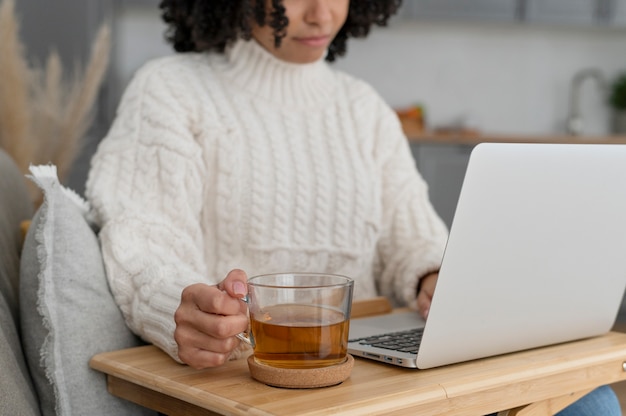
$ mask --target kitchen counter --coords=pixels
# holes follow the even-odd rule
[[[602,144],[626,144],[626,136],[554,136],[542,135],[530,136],[498,134],[478,134],[434,133],[427,132],[414,136],[407,136],[410,142],[421,143],[463,144],[468,145],[473,145],[484,142],[535,143],[557,143]]]
[[[465,130],[438,132],[418,130],[409,123],[403,123],[403,129],[409,141],[413,143],[435,143],[448,144],[475,145],[482,142],[529,143],[558,143],[607,144],[626,144],[626,135],[602,136],[587,136],[557,135],[520,135],[489,133],[488,134],[471,130]]]

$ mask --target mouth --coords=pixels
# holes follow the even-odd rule
[[[325,47],[329,44],[330,40],[330,36],[309,36],[307,37],[295,37],[294,40],[301,44],[311,47]]]

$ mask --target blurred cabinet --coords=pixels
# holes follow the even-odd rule
[[[472,1],[462,0],[405,0],[403,8],[404,15],[420,19],[464,20],[487,21],[485,20],[500,21],[515,21],[519,16],[521,0],[476,0]]]
[[[473,145],[451,144],[414,143],[410,144],[412,153],[415,159],[417,168],[429,186],[429,195],[434,208],[450,228],[454,214]]]
[[[606,16],[606,12],[605,8],[606,4],[606,0],[525,0],[524,13],[525,20],[532,23],[567,24],[573,24],[590,25],[601,22]]]
[[[606,0],[607,4],[606,5],[609,23],[611,25],[617,26],[626,27],[626,0]]]
[[[403,17],[428,20],[469,21],[522,22],[544,24],[569,25],[601,25],[626,26],[626,0],[475,0],[471,1],[463,0],[404,0],[401,12]]]

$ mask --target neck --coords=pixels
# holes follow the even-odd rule
[[[226,50],[226,61],[224,71],[229,81],[261,99],[265,99],[279,103],[285,106],[308,106],[325,102],[333,94],[334,86],[334,75],[323,58],[313,63],[303,64],[290,63],[277,58],[253,40],[248,41],[240,40]]]

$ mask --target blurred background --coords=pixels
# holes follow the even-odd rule
[[[436,188],[458,188],[467,154],[473,143],[448,141],[446,146],[437,146],[437,132],[458,132],[453,138],[470,131],[475,137],[522,137],[552,139],[568,135],[596,138],[619,137],[624,133],[614,128],[614,110],[608,103],[611,85],[626,69],[626,0],[405,0],[400,12],[387,28],[376,28],[367,40],[350,40],[348,54],[333,65],[370,82],[397,111],[418,108],[420,120],[409,133],[416,160],[437,161],[434,166],[419,167]],[[20,21],[20,33],[29,61],[44,61],[52,49],[56,49],[67,67],[87,60],[93,39],[100,24],[108,21],[112,30],[110,63],[96,106],[96,116],[81,154],[71,172],[68,185],[82,194],[90,157],[110,124],[121,94],[133,73],[146,59],[173,53],[164,40],[164,25],[161,21],[157,0],[56,0],[43,7],[41,0],[16,0],[16,12]],[[451,218],[455,202],[455,189],[447,196],[435,197],[435,204],[448,222]]]

